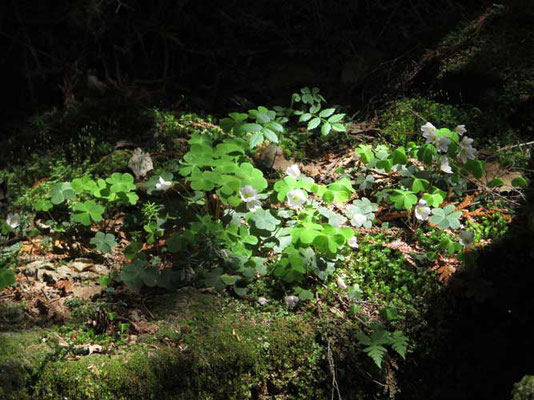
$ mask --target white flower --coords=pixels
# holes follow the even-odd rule
[[[300,189],[295,189],[297,190],[290,191],[287,195],[287,202],[290,207],[296,207],[296,208],[300,207],[304,204],[307,199],[307,196],[305,192],[304,192]]]
[[[449,144],[451,143],[451,139],[446,136],[442,136],[434,139],[433,143],[439,152],[443,152],[443,153],[447,152]]]
[[[472,139],[466,136],[464,136],[460,142],[459,144],[460,148],[472,147],[472,143],[474,142],[474,139]]]
[[[290,296],[286,296],[284,300],[287,307],[291,309],[294,308],[299,301],[299,299],[297,296],[291,295]]]
[[[435,140],[436,136],[436,133],[437,129],[429,122],[428,121],[425,125],[421,126],[421,131],[422,131],[427,143],[431,143]]]
[[[246,202],[246,207],[248,211],[253,212],[257,211],[257,210],[261,209],[262,204],[260,200],[254,200]]]
[[[353,224],[355,226],[359,228],[360,227],[366,222],[367,218],[364,214],[358,213],[354,213],[351,219],[351,221]]]
[[[458,134],[459,135],[461,136],[468,131],[466,129],[465,126],[465,125],[457,125],[457,127],[455,129]]]
[[[258,303],[263,306],[264,305],[268,303],[269,301],[268,299],[262,296],[258,298]]]
[[[429,216],[431,211],[430,209],[431,208],[426,205],[428,203],[424,200],[422,199],[421,198],[415,208],[415,215],[418,220],[425,221],[427,220]]]
[[[258,200],[258,191],[251,186],[247,185],[242,188],[241,188],[239,192],[242,200],[247,203],[249,202],[253,202]]]
[[[337,279],[337,283],[338,287],[342,288],[340,289],[346,290],[347,288],[347,286],[342,278],[343,277],[338,277]]]
[[[17,213],[11,213],[7,215],[6,220],[7,225],[14,229],[20,226],[21,220],[20,215]]]
[[[458,154],[458,158],[462,163],[466,163],[468,159],[474,160],[476,157],[476,151],[477,150],[472,147],[473,139],[469,138],[465,135],[459,143],[460,150]]]
[[[459,235],[459,241],[462,246],[467,247],[468,247],[473,244],[474,240],[474,232],[465,230],[463,230]]]
[[[172,185],[172,182],[170,181],[165,181],[163,177],[159,176],[159,182],[155,184],[155,189],[161,191],[165,191],[169,189]]]
[[[286,171],[285,171],[287,175],[297,180],[301,173],[299,168],[298,165],[294,164],[286,168]]]
[[[449,166],[449,161],[448,157],[444,156],[443,155],[440,159],[440,170],[443,172],[450,174],[453,172],[450,165]]]
[[[352,236],[347,242],[350,247],[356,249],[359,247],[357,238],[356,236]]]

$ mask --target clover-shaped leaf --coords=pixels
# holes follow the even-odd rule
[[[110,189],[111,193],[117,193],[121,192],[126,193],[132,191],[136,189],[134,182],[134,178],[131,174],[127,173],[113,173],[110,177],[105,180],[111,185]]]
[[[305,258],[301,255],[297,249],[293,247],[289,247],[284,250],[284,255],[278,264],[273,268],[273,274],[283,279],[284,281],[289,282],[300,281],[307,271],[306,268],[306,262]]]
[[[361,191],[362,190],[368,190],[373,189],[374,184],[375,180],[374,176],[370,175],[364,176],[365,175],[360,175],[356,180],[356,184],[358,184]]]
[[[33,205],[34,210],[37,211],[48,211],[53,208],[53,205],[51,201],[47,200],[37,200]]]
[[[425,191],[429,184],[429,181],[425,180],[427,179],[414,178],[412,184],[411,190],[415,193],[419,193],[420,192]]]
[[[95,197],[102,197],[102,193],[107,186],[106,182],[102,179],[94,180],[87,176],[83,177],[74,179],[71,183],[72,189],[78,194],[85,192],[91,193],[90,194]]]
[[[98,204],[93,200],[89,200],[87,201],[74,203],[73,208],[74,212],[72,215],[72,221],[80,223],[86,226],[90,226],[92,221],[97,222],[102,221],[102,215],[106,209],[104,207]]]
[[[267,188],[268,184],[267,180],[263,176],[262,171],[256,168],[250,163],[241,163],[239,168],[236,172],[236,176],[242,179],[242,186],[251,185],[252,187],[260,192]]]
[[[149,267],[146,261],[137,258],[131,263],[124,265],[124,266],[119,276],[119,279],[126,283],[131,290],[138,291],[145,285],[149,287],[153,287],[157,285],[158,281],[158,273],[156,269]]]
[[[225,284],[225,285],[229,286],[235,284],[238,280],[239,278],[240,277],[235,275],[221,274],[220,278]]]
[[[244,154],[245,150],[244,146],[237,140],[240,138],[235,138],[233,139],[226,139],[221,143],[216,146],[214,153],[215,156],[221,157],[226,155],[237,156],[241,154]]]
[[[443,208],[435,208],[431,211],[433,215],[429,218],[429,222],[443,229],[451,228],[451,229],[455,230],[460,227],[460,223],[459,219],[462,213],[461,211],[455,211],[454,205],[448,205]]]
[[[365,145],[361,144],[356,150],[355,148],[355,154],[357,154],[362,161],[362,162],[366,164],[372,161],[375,157],[374,153],[372,150],[372,146],[370,145]]]
[[[393,164],[401,165],[405,165],[408,161],[405,148],[401,146],[392,152],[392,160]]]
[[[63,203],[67,199],[72,199],[75,194],[70,183],[66,182],[61,182],[55,184],[52,188],[50,194],[50,199],[53,204],[56,205]]]
[[[246,120],[248,118],[248,114],[234,112],[229,114],[229,117],[225,118],[221,120],[220,125],[224,132],[228,133],[229,132],[230,132],[235,125]]]
[[[346,240],[342,234],[336,234],[332,235],[328,234],[321,234],[314,237],[313,244],[319,253],[328,254],[328,253],[335,254],[340,247],[344,244]]]
[[[468,160],[465,165],[465,169],[471,173],[474,177],[479,179],[483,176],[484,172],[484,164],[482,161],[478,160]]]
[[[273,188],[277,193],[277,200],[281,202],[282,200],[283,202],[286,197],[287,193],[294,189],[298,188],[297,182],[294,178],[287,176],[283,179],[278,181],[274,184]]]
[[[435,188],[435,190],[431,193],[426,193],[423,195],[423,199],[427,202],[428,206],[435,207],[439,207],[444,200],[445,198],[446,193],[442,191],[439,189]]]
[[[191,188],[194,190],[211,191],[215,187],[215,183],[219,180],[220,174],[209,171],[205,171],[203,172],[197,169],[193,171],[191,176],[186,179],[191,181]]]
[[[328,224],[338,228],[342,226],[347,220],[347,218],[327,208],[323,207],[322,207],[318,209],[319,213],[328,219]]]
[[[223,269],[221,268],[214,268],[214,269],[208,272],[204,281],[205,285],[209,287],[213,287],[217,290],[222,290],[227,286],[221,278],[223,274]]]
[[[274,217],[269,210],[260,209],[253,213],[251,218],[254,222],[257,228],[262,230],[266,230],[271,232],[275,230],[276,226],[280,224],[280,220]]]
[[[94,238],[91,239],[90,243],[96,246],[97,249],[103,253],[110,253],[113,247],[118,246],[115,240],[115,236],[113,234],[101,232],[97,232]]]
[[[334,202],[338,204],[342,204],[348,201],[351,197],[351,193],[355,191],[350,182],[347,178],[343,178],[339,180],[328,185],[327,188],[328,190],[324,193],[322,198],[326,203],[330,203]]]
[[[418,200],[414,193],[410,191],[400,190],[397,189],[393,190],[394,194],[390,194],[389,201],[394,203],[395,209],[400,210],[404,209],[411,210],[414,204],[416,204]]]

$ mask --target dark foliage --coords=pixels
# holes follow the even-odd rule
[[[329,91],[345,98],[352,96],[368,98],[375,92],[363,81],[378,70],[386,73],[396,66],[399,57],[417,52],[471,10],[461,1],[443,0],[425,1],[415,0],[393,1],[258,1],[251,3],[236,1],[214,2],[210,1],[168,0],[147,1],[89,0],[36,2],[25,0],[3,2],[0,14],[0,42],[4,51],[0,62],[4,71],[3,91],[11,106],[3,111],[12,118],[53,104],[68,103],[91,90],[102,90],[103,86],[140,85],[153,90],[151,94],[170,94],[175,100],[180,93],[194,97],[202,108],[221,106],[222,98],[237,95],[264,101],[275,96],[285,96],[289,90],[309,84],[328,86]],[[484,1],[471,1],[469,7],[477,7]]]

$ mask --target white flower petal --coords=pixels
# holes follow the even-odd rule
[[[254,200],[252,201],[246,202],[247,211],[254,212],[262,208],[262,204],[260,200]]]
[[[169,189],[172,185],[172,182],[170,181],[165,181],[163,177],[160,176],[159,178],[159,182],[155,185],[155,189],[161,191],[165,191]]]
[[[474,160],[476,157],[476,149],[472,148],[472,144],[474,140],[466,136],[465,135],[459,143],[460,150],[458,154],[458,158],[462,163],[466,163],[468,159],[469,160]]]
[[[367,221],[367,217],[363,214],[359,213],[354,213],[351,219],[352,224],[358,228],[364,225],[365,222]]]
[[[440,170],[443,172],[450,174],[453,172],[449,163],[449,161],[448,157],[444,156],[443,155],[440,159]]]
[[[11,213],[7,215],[6,220],[7,225],[14,229],[20,226],[21,220],[20,215],[17,213]]]
[[[301,174],[300,170],[297,164],[290,165],[292,166],[287,167],[286,171],[285,171],[287,175],[295,179],[299,179],[298,178]]]
[[[287,202],[290,207],[296,207],[294,208],[300,207],[306,202],[307,198],[307,196],[305,192],[304,193],[301,189],[298,189],[288,192],[287,197]]]
[[[457,127],[455,129],[458,134],[459,135],[461,136],[468,131],[466,129],[465,126],[465,125],[457,125]]]
[[[258,191],[255,189],[250,185],[247,185],[242,188],[239,191],[242,201],[247,202],[252,202],[258,200]]]
[[[352,236],[347,242],[350,247],[356,249],[359,247],[358,241],[356,236]]]
[[[338,287],[339,287],[344,290],[348,289],[347,288],[347,286],[344,281],[342,277],[338,277],[337,279],[337,283]]]
[[[421,131],[422,131],[427,143],[432,143],[435,139],[437,130],[434,125],[433,125],[429,122],[428,121],[425,125],[421,126]]]
[[[431,208],[426,205],[428,203],[424,200],[422,199],[421,198],[415,208],[415,215],[418,220],[425,221],[428,219],[431,211],[430,209]]]
[[[433,142],[433,143],[436,147],[438,151],[443,153],[447,152],[448,148],[449,144],[450,146],[451,140],[446,136],[442,136],[438,138],[436,138]]]
[[[459,143],[460,148],[465,148],[472,147],[472,144],[474,141],[475,140],[466,136],[465,135]]]

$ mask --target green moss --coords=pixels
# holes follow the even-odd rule
[[[515,384],[512,394],[512,400],[534,400],[534,376],[525,375],[519,382]]]
[[[62,398],[91,400],[139,399],[254,399],[262,397],[277,399],[322,399],[327,397],[331,387],[331,377],[328,370],[324,345],[321,341],[320,327],[309,316],[293,314],[278,315],[262,312],[239,301],[208,295],[192,292],[164,296],[149,307],[157,318],[164,317],[165,321],[151,321],[161,327],[157,335],[145,334],[138,337],[137,344],[129,346],[116,342],[113,347],[107,346],[107,354],[94,354],[74,359],[68,354],[61,358],[54,355],[61,353],[41,340],[49,336],[48,343],[58,336],[70,343],[72,334],[78,334],[82,328],[72,325],[52,332],[38,331],[21,334],[1,334],[0,372],[9,379],[4,381],[0,398],[13,399],[37,398],[45,400]],[[87,343],[97,343],[91,337],[84,337]]]
[[[44,336],[43,330],[33,330],[20,332],[0,333],[0,375],[2,380],[0,387],[0,398],[6,400],[12,400],[29,399],[32,380],[38,374],[45,363],[52,350],[47,343],[42,340]]]
[[[152,132],[155,138],[162,139],[175,137],[186,137],[195,131],[200,131],[207,130],[214,134],[220,133],[220,129],[213,126],[213,118],[210,116],[203,116],[193,113],[179,113],[166,110],[162,110],[157,108],[152,108],[146,112],[146,115],[153,120]]]
[[[384,304],[415,310],[424,305],[425,296],[428,292],[437,288],[437,279],[427,266],[416,267],[408,263],[400,251],[384,247],[383,244],[391,242],[395,239],[381,234],[372,236],[368,235],[365,239],[361,240],[359,250],[351,259],[347,265],[348,270],[346,284],[350,285],[357,283],[361,288],[366,299],[377,300]]]
[[[131,153],[129,151],[121,150],[116,150],[110,154],[105,156],[97,163],[91,168],[94,173],[99,176],[106,177],[110,175],[114,172],[123,172],[127,171],[128,167],[128,163],[131,157]]]
[[[403,144],[411,140],[418,141],[421,137],[420,127],[427,122],[431,122],[437,127],[447,127],[451,129],[460,124],[473,124],[473,118],[464,110],[458,107],[453,106],[418,97],[413,98],[403,98],[394,102],[383,114],[380,119],[383,132],[395,143]]]

